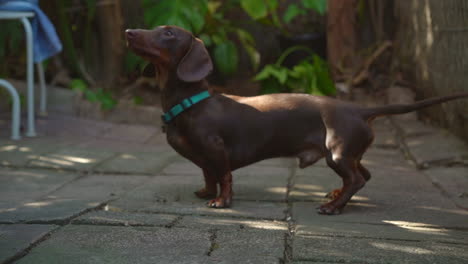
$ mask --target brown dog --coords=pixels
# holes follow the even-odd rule
[[[230,207],[232,200],[232,178],[231,171],[265,159],[276,157],[298,157],[301,169],[313,164],[324,156],[328,165],[343,179],[343,187],[332,192],[332,200],[318,208],[319,214],[337,214],[357,191],[362,188],[371,176],[367,169],[363,167],[360,161],[364,153],[373,141],[373,132],[370,126],[371,121],[378,116],[407,113],[424,107],[462,97],[468,97],[468,93],[420,101],[412,105],[394,105],[371,108],[366,108],[349,103],[326,97],[303,94],[275,94],[250,97],[244,97],[222,94],[207,94],[208,84],[205,79],[212,69],[211,59],[201,40],[197,39],[189,32],[174,26],[161,26],[151,30],[125,30],[129,47],[136,53],[154,65],[161,92],[163,111],[173,113],[165,115],[168,142],[177,152],[194,163],[203,170],[206,187],[196,192],[197,197],[211,199],[207,206],[217,208]],[[220,194],[217,193],[217,184],[220,184]]]

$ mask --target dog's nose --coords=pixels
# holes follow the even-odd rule
[[[134,30],[129,29],[125,30],[125,31],[127,39],[134,39],[137,35],[136,31]]]

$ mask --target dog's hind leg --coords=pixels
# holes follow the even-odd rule
[[[358,169],[361,174],[366,181],[366,182],[370,180],[371,176],[370,172],[362,165],[360,161],[358,163]]]
[[[339,158],[335,158],[331,161],[327,159],[327,162],[332,169],[342,178],[343,183],[343,187],[337,191],[335,189],[336,195],[333,200],[327,203],[322,205],[317,209],[319,214],[337,214],[341,213],[341,210],[347,203],[356,192],[364,186],[366,181],[359,171],[357,164],[359,162],[350,157],[341,157]]]
[[[362,188],[370,177],[370,173],[360,164],[360,159],[373,139],[373,134],[369,127],[364,123],[356,122],[346,131],[335,129],[327,129],[327,133],[326,146],[329,151],[326,157],[328,165],[342,178],[343,184],[342,188],[331,192],[327,196],[334,200],[322,205],[318,209],[318,213],[323,214],[338,214],[356,192]]]
[[[370,172],[364,167],[363,166],[360,161],[359,161],[357,165],[358,173],[360,173],[363,178],[364,178],[366,182],[370,180],[371,176]],[[325,197],[330,199],[332,200],[338,197],[340,194],[342,190],[342,188],[338,188],[340,189],[336,189],[326,194]]]

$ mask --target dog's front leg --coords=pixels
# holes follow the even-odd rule
[[[203,169],[203,173],[205,182],[205,187],[195,192],[196,196],[202,199],[212,199],[216,197],[217,195],[217,180],[216,175],[211,175],[213,174],[209,173],[207,169]]]
[[[220,184],[220,195],[214,199],[208,202],[208,206],[212,208],[227,208],[231,206],[232,200],[232,176],[231,171],[227,171],[223,174],[222,174],[219,180]]]
[[[219,182],[220,188],[220,194],[214,199],[209,201],[207,205],[212,208],[225,208],[231,206],[232,198],[232,176],[230,166],[230,162],[224,141],[222,137],[216,134],[207,135],[203,133],[200,133],[200,138],[199,142],[205,143],[199,146],[206,165],[204,168],[204,172],[206,184],[211,188]]]

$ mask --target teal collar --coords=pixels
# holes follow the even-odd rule
[[[167,112],[162,115],[162,118],[163,122],[167,124],[175,118],[175,117],[191,107],[201,101],[209,97],[210,97],[210,93],[208,91],[204,91],[195,95],[185,99],[180,103],[174,106]]]

